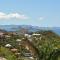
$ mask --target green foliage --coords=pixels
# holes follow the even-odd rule
[[[55,52],[56,48],[57,50],[60,49],[60,36],[59,36],[55,33],[51,31],[39,31],[34,33],[39,33],[42,35],[38,37],[36,37],[36,38],[32,36],[31,38],[32,40],[33,45],[37,51],[38,53],[37,54],[39,55],[39,59],[42,60],[56,60],[54,59],[55,57],[54,56],[57,54],[57,58],[59,54],[60,56],[60,54],[57,53],[55,54],[54,50]],[[0,39],[0,46],[3,46],[3,47],[1,47],[0,52],[0,56],[4,56],[7,60],[17,60],[15,56],[9,49],[5,48],[4,48],[5,45],[9,43],[10,44],[13,46],[11,47],[18,48],[20,52],[20,47],[19,45],[18,47],[18,42],[17,44],[16,39],[19,39],[26,38],[22,35],[17,36],[19,35],[9,35],[12,36],[8,39],[4,37]],[[23,50],[22,49],[23,52],[28,51],[22,48]],[[53,53],[52,55],[50,54]],[[40,38],[41,36],[41,40]],[[27,38],[26,40],[28,40]],[[59,51],[59,53],[60,53],[60,52]],[[53,55],[53,58],[52,56]],[[21,60],[21,59],[20,58],[20,60]]]
[[[4,57],[8,60],[17,60],[15,55],[8,49],[3,47],[0,47],[0,56],[3,57]]]
[[[39,32],[36,33],[40,33],[42,35],[41,38],[42,36],[41,40],[37,38],[35,39],[33,38],[32,42],[33,40],[33,43],[39,51],[41,56],[41,60],[47,60],[49,57],[51,53],[52,52],[57,49],[60,49],[60,37],[58,35],[51,31],[43,31]],[[37,40],[36,41],[36,39],[37,39]]]

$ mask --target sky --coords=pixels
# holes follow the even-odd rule
[[[60,0],[0,0],[0,25],[30,25],[44,27],[60,27]]]

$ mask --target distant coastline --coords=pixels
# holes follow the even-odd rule
[[[42,27],[29,25],[0,25],[0,29],[2,29],[8,31],[17,31],[23,28],[29,30],[29,31],[33,31],[44,30],[51,30],[57,34],[60,35],[60,27]]]

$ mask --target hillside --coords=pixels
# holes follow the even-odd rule
[[[40,52],[40,56],[42,58],[42,60],[47,60],[47,59],[49,60],[48,58],[49,58],[50,55],[53,52],[53,54],[51,55],[52,56],[53,54],[55,54],[56,51],[55,50],[59,50],[60,51],[60,36],[57,35],[57,34],[51,31],[40,31],[35,33],[40,33],[42,36],[41,37],[42,37],[41,40],[37,38],[35,39],[35,38],[33,38],[33,43],[39,51]],[[55,59],[53,59],[53,57],[51,58],[51,60],[55,60]],[[57,57],[58,53],[56,53],[56,57]],[[59,52],[59,56],[60,56],[60,52]],[[55,51],[55,52],[54,52]],[[55,56],[55,55],[54,56]],[[55,58],[55,57],[54,57]],[[56,59],[57,60],[57,59]]]
[[[36,60],[36,58],[38,58],[38,60],[42,59],[41,60],[49,60],[51,53],[54,53],[54,54],[52,54],[54,57],[55,55],[54,55],[56,51],[55,50],[57,50],[57,52],[58,52],[58,49],[60,51],[59,49],[60,49],[60,36],[55,33],[56,33],[50,30],[39,30],[40,31],[32,32],[31,37],[27,37],[25,35],[15,35],[12,33],[11,32],[9,33],[8,31],[7,34],[2,35],[2,37],[0,37],[0,49],[2,45],[2,47],[4,47],[4,49],[7,48],[6,46],[8,44],[9,45],[10,44],[10,47],[8,48],[12,52],[11,49],[17,49],[17,52],[20,53],[18,56],[19,59],[22,59],[25,60],[25,57],[26,57],[26,59],[28,59],[29,60],[30,59],[29,57],[32,57],[34,60]],[[34,36],[32,34],[36,33],[36,34],[41,34],[37,36]],[[30,54],[30,55],[28,55],[26,56],[27,53]],[[51,58],[51,60],[55,60],[55,59]],[[14,53],[14,56],[16,52]],[[56,53],[59,56],[58,53]],[[28,34],[28,36],[30,35]],[[2,56],[2,54],[0,56]],[[21,56],[20,54],[22,54]],[[3,55],[4,57],[5,55]],[[20,58],[22,56],[22,58]],[[17,41],[17,40],[19,40]],[[31,55],[31,54],[33,54]],[[34,57],[36,57],[34,58]],[[23,30],[24,31],[24,30]],[[10,34],[11,33],[11,34]],[[5,53],[5,52],[4,52]],[[7,53],[6,53],[7,54]],[[7,56],[7,55],[6,56]],[[56,56],[57,57],[57,56]],[[54,58],[55,58],[55,57]],[[29,58],[29,59],[28,58]]]

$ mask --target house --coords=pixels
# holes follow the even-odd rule
[[[20,42],[21,42],[21,39],[18,39],[15,41]]]
[[[17,39],[16,42],[19,44],[17,45],[21,45],[21,39]]]
[[[32,35],[26,34],[23,36],[30,38],[31,36]]]
[[[33,33],[32,35],[36,40],[40,39],[41,40],[42,39],[42,35],[37,33]]]
[[[14,48],[10,50],[13,52],[17,52],[19,50],[15,48]]]
[[[28,57],[33,60],[35,58],[32,57]]]
[[[12,36],[6,35],[5,36],[6,38],[10,38]]]
[[[0,36],[3,36],[5,34],[2,32],[0,32]]]
[[[41,34],[34,33],[31,35],[36,36],[40,36]]]
[[[6,44],[5,47],[9,48],[13,45],[8,44]]]
[[[8,60],[6,58],[0,57],[0,60]]]
[[[19,52],[15,53],[15,55],[21,55],[21,53],[17,53]]]

